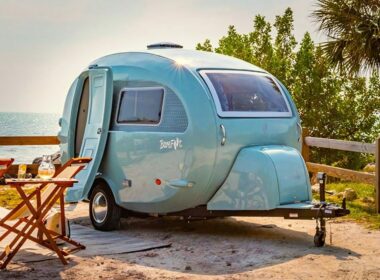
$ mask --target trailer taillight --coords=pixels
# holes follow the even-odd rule
[[[161,180],[157,178],[156,180],[155,178],[155,184],[159,186],[160,184],[161,186],[162,182]]]

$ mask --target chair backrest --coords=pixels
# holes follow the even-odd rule
[[[82,170],[87,164],[87,163],[91,161],[91,158],[74,158],[70,160],[58,170],[54,176],[54,178],[72,178]],[[41,194],[41,199],[42,203],[49,197],[55,188],[55,184],[48,184],[44,189]]]
[[[91,158],[72,158],[58,170],[57,170],[56,174],[53,178],[65,178],[69,179],[74,177],[78,173],[91,161]],[[41,193],[41,203],[45,203],[54,190],[57,184],[50,183],[46,186],[45,186]],[[24,217],[30,216],[31,214],[28,207],[25,205],[19,209],[15,214],[10,217],[10,220],[12,220]],[[31,202],[34,207],[37,205],[35,200]]]
[[[14,159],[12,158],[0,158],[0,177],[2,177],[6,172],[11,164],[13,163]]]

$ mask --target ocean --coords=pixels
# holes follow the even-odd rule
[[[38,113],[14,113],[0,112],[0,136],[31,136],[35,135],[42,136],[54,136],[58,134],[59,128],[58,121],[60,117],[60,114]],[[48,146],[0,146],[0,158],[4,158],[10,157],[14,158],[16,163],[31,163],[34,158],[49,154],[53,154],[59,150],[59,145],[50,145]]]

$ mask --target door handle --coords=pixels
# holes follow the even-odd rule
[[[222,146],[225,145],[226,141],[226,132],[225,128],[223,124],[221,124],[220,127],[221,132],[222,136],[221,143]]]
[[[298,141],[300,144],[302,137],[302,127],[300,122],[298,120],[297,124],[298,136]]]
[[[172,187],[183,188],[190,188],[194,186],[194,182],[189,182],[188,180],[182,179],[175,179],[167,182],[167,186],[168,185]]]
[[[97,130],[97,134],[101,134],[102,132],[102,128],[98,128]]]

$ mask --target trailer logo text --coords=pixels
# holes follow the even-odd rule
[[[167,149],[172,149],[176,150],[182,148],[182,140],[177,137],[177,138],[166,141],[164,140],[160,140],[160,150]]]

